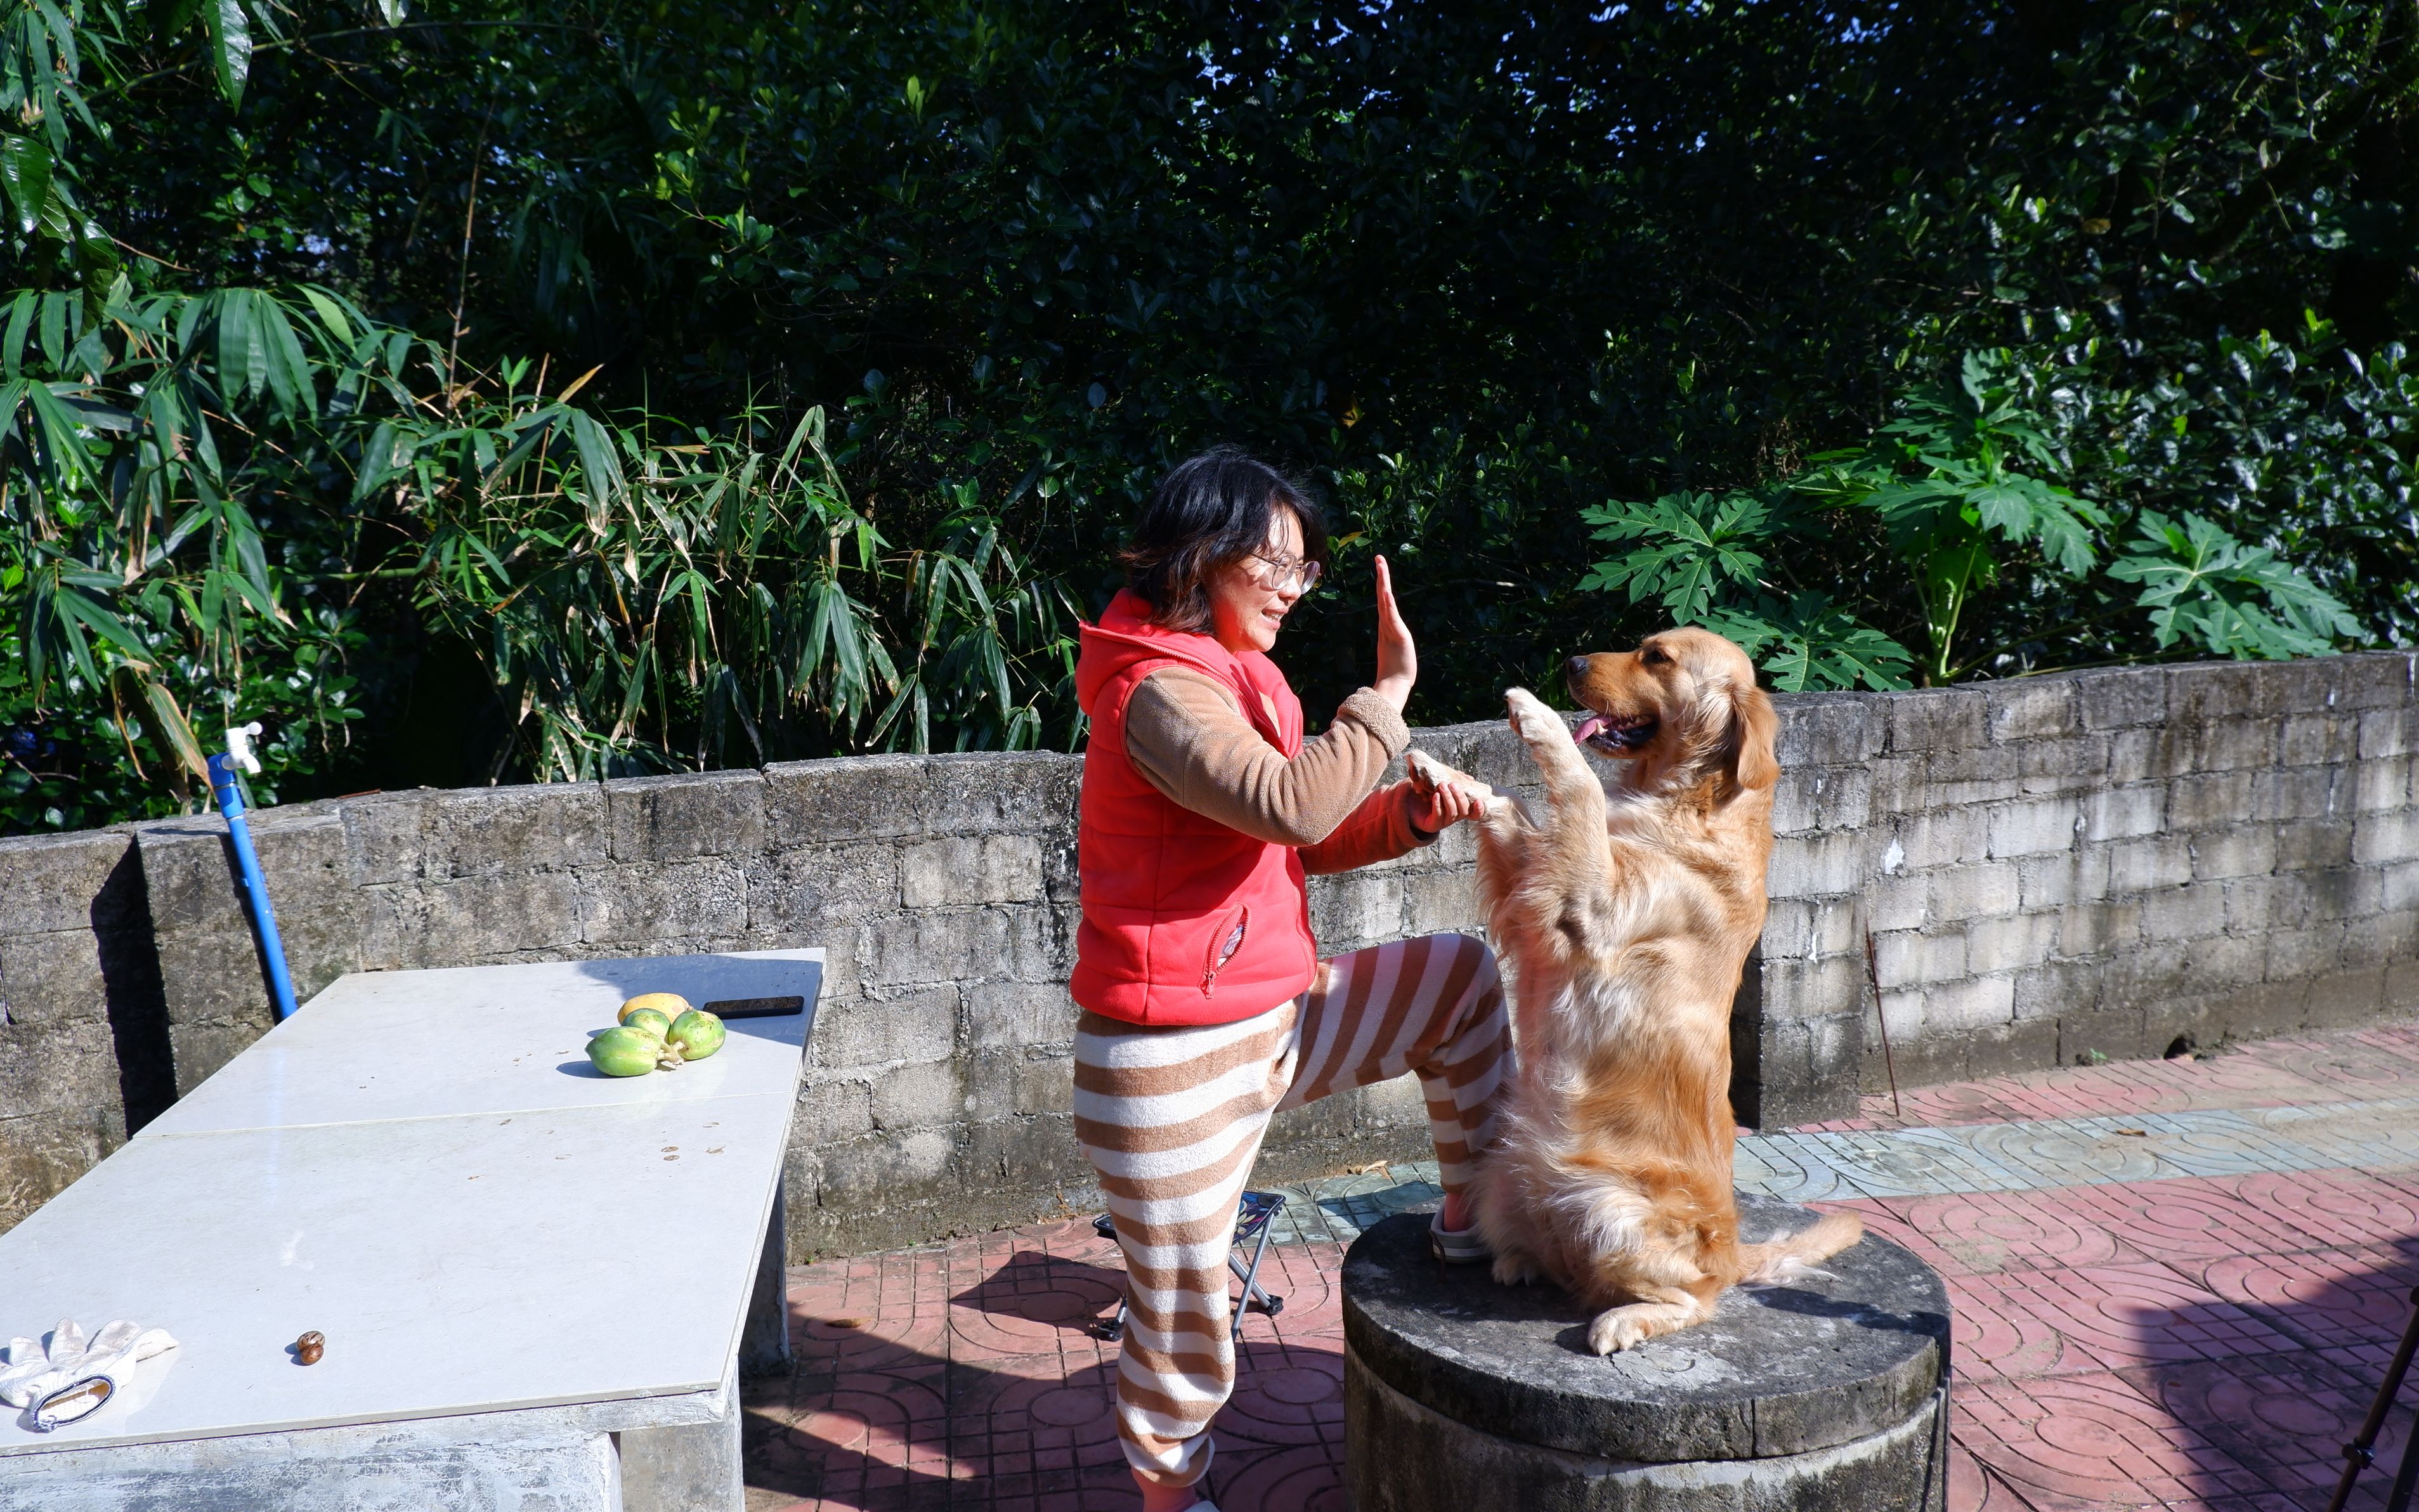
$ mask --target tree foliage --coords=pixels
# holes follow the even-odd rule
[[[84,749],[26,792],[110,791],[82,813],[117,813],[153,785],[89,735],[154,695],[104,700],[114,642],[72,605],[115,604],[181,707],[240,705],[327,747],[290,789],[720,762],[914,738],[910,666],[932,744],[1073,738],[1051,649],[1106,594],[1124,521],[1164,464],[1211,440],[1240,440],[1309,472],[1344,517],[1334,590],[1306,604],[1281,655],[1314,704],[1367,676],[1370,553],[1386,548],[1428,643],[1417,716],[1477,717],[1574,648],[1626,641],[1681,607],[1725,621],[1807,686],[2418,638],[2411,338],[2419,257],[2419,9],[2409,0],[2015,0],[1967,8],[1776,0],[1757,7],[1128,3],[808,0],[789,8],[653,0],[0,0],[0,184],[9,285],[36,294],[8,338],[56,402],[137,414],[141,363],[167,362],[223,452],[222,509],[155,561],[98,543],[130,506],[53,443],[30,388],[7,464],[24,576],[8,604],[75,686],[20,675],[11,738]],[[652,596],[705,537],[759,543],[731,577],[681,578],[709,653],[672,655],[656,597],[626,621],[587,612],[636,589],[580,552],[601,539],[568,501],[611,455],[630,489],[688,522],[634,543]],[[361,392],[442,482],[355,496],[372,410],[332,412],[347,364],[310,290],[410,348]],[[894,660],[800,677],[793,637],[854,622]],[[1618,545],[1637,597],[1588,578],[1608,499],[1671,505]],[[126,606],[189,576],[221,629]],[[712,484],[725,479],[763,533],[685,514]],[[808,550],[828,507],[890,544]],[[489,730],[439,760],[414,733],[435,719]],[[119,467],[136,433],[77,422],[85,449]],[[478,450],[544,434],[516,472],[489,477]],[[838,572],[856,610],[805,609],[820,571]],[[808,468],[790,441],[819,408],[826,454]],[[2149,559],[2201,563],[2182,577],[2118,574]],[[626,725],[616,700],[644,683],[649,718]],[[423,560],[442,517],[457,554]],[[164,672],[167,625],[193,670]]]

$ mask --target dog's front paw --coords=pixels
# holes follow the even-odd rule
[[[1541,1273],[1529,1257],[1516,1252],[1499,1252],[1493,1261],[1490,1273],[1496,1284],[1507,1286],[1523,1286],[1533,1284],[1541,1279]]]
[[[1635,1304],[1610,1309],[1597,1316],[1592,1323],[1589,1332],[1590,1346],[1598,1356],[1623,1350],[1642,1343],[1656,1332],[1649,1320],[1656,1309],[1648,1305]]]
[[[1559,716],[1525,688],[1514,687],[1505,692],[1510,726],[1516,733],[1533,747],[1558,741],[1563,746],[1572,745],[1570,733]]]

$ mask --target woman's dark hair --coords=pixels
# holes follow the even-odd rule
[[[1171,628],[1198,631],[1211,621],[1207,579],[1214,570],[1257,552],[1267,543],[1272,513],[1282,506],[1301,523],[1305,559],[1325,563],[1328,538],[1326,516],[1312,494],[1297,480],[1233,445],[1221,443],[1178,465],[1158,482],[1121,556],[1128,570],[1127,587],[1152,607],[1154,621]]]

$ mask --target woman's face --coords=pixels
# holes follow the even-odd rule
[[[1258,552],[1225,564],[1210,573],[1207,584],[1212,615],[1214,638],[1229,651],[1268,651],[1272,647],[1285,618],[1308,587],[1308,565],[1302,562],[1303,534],[1298,518],[1290,508],[1272,509],[1268,535]]]

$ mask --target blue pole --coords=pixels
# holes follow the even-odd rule
[[[294,1012],[296,1002],[279,932],[260,865],[248,829],[243,800],[229,755],[214,754],[207,759],[212,792],[228,826],[273,995],[276,1019],[282,1021]]]

